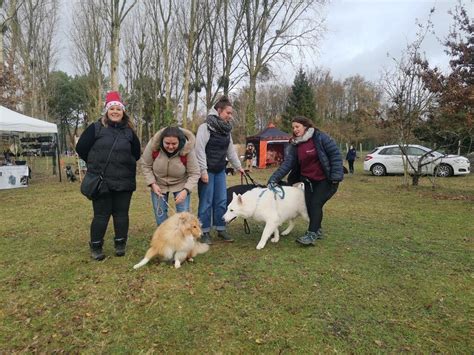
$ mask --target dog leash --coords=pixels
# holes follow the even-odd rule
[[[247,185],[252,185],[256,187],[262,187],[262,185],[257,184],[247,171],[244,172],[246,173],[241,173],[241,185],[243,185],[243,180],[245,177],[245,181]],[[243,222],[244,228],[244,233],[246,234],[250,234],[250,227],[246,218]],[[249,182],[250,179],[250,184]]]
[[[284,199],[285,195],[285,192],[282,186],[278,185],[272,185],[268,187],[268,191],[269,190],[274,193],[274,198],[277,199],[277,196],[281,198],[279,199]]]
[[[175,213],[177,213],[175,209],[169,205],[169,204],[165,199],[163,194],[162,196],[158,196],[164,203],[168,208],[168,212],[170,210]],[[160,217],[164,215],[164,211],[160,204],[158,204],[158,208],[157,213],[158,217]]]

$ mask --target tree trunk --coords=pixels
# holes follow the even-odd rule
[[[191,0],[190,16],[189,23],[188,35],[187,48],[187,52],[185,64],[184,78],[183,89],[183,96],[182,119],[182,126],[187,129],[187,119],[189,99],[189,89],[190,75],[193,56],[195,39],[196,31],[195,32],[196,14],[196,0]]]
[[[111,83],[111,89],[114,91],[118,91],[119,86],[118,83],[118,70],[119,56],[119,52],[120,36],[119,38],[120,27],[113,22],[111,41],[111,71],[110,75]]]
[[[255,133],[256,119],[256,82],[257,80],[255,71],[250,74],[249,90],[248,93],[248,98],[246,114],[246,127],[245,131],[246,135],[252,135]]]

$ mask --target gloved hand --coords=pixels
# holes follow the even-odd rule
[[[273,190],[277,188],[278,187],[279,187],[278,183],[277,183],[273,181],[269,181],[267,185],[267,188],[271,190]]]

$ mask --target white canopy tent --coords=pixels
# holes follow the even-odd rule
[[[15,111],[9,109],[0,105],[0,132],[17,132],[21,133],[25,132],[32,133],[48,133],[56,135],[56,142],[58,142],[58,132],[56,124],[33,118],[19,113]],[[56,143],[56,147],[57,161],[59,165],[59,151]],[[61,169],[58,169],[59,173],[59,177],[60,181],[62,180],[61,173]]]
[[[56,124],[51,123],[30,117],[11,110],[4,107],[0,105],[0,131],[19,132],[44,133],[57,133],[58,132]]]

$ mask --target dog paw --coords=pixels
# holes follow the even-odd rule
[[[275,243],[279,242],[279,238],[273,237],[270,241],[273,243]]]
[[[261,245],[262,244],[258,244],[256,248],[258,250],[260,250],[264,248],[265,244]]]
[[[174,267],[177,269],[181,267],[181,264],[179,260],[175,260]]]
[[[187,261],[190,262],[194,262],[194,259],[192,258],[188,258]]]
[[[285,236],[289,234],[290,232],[283,231],[281,234],[283,236]]]

